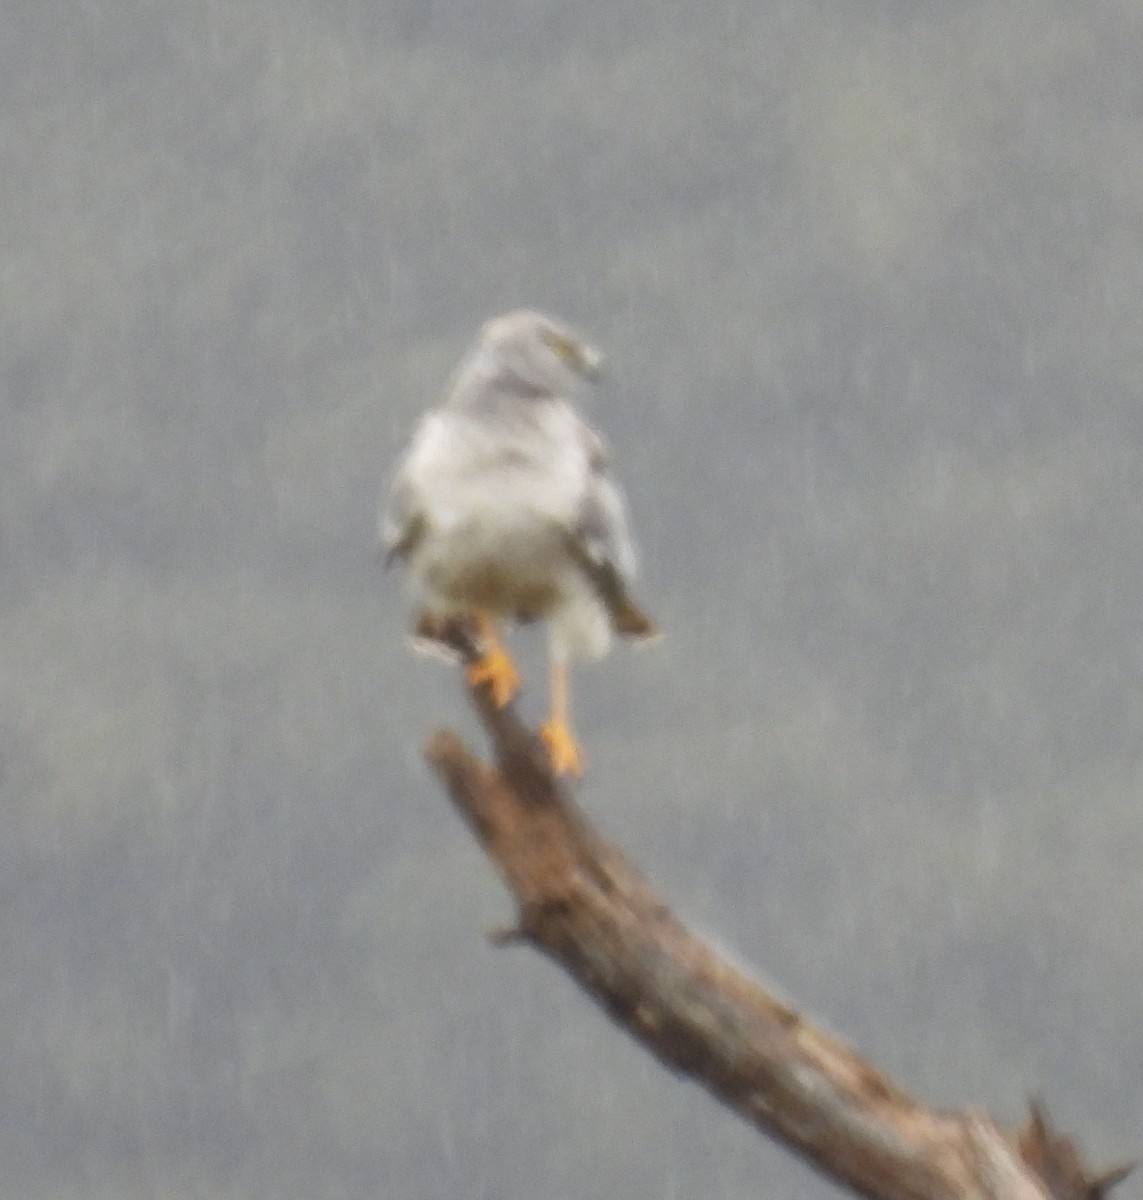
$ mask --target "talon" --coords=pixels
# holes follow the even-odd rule
[[[544,723],[539,730],[540,736],[547,748],[553,773],[558,776],[568,775],[578,778],[584,773],[580,753],[574,736],[567,724],[555,718]]]
[[[498,708],[505,708],[521,688],[519,675],[511,658],[503,647],[497,644],[485,650],[481,657],[466,668],[466,675],[471,687],[489,686],[494,705]]]

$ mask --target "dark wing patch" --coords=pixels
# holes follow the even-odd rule
[[[417,513],[410,518],[396,538],[384,546],[383,565],[387,568],[397,560],[407,558],[422,540],[428,529],[428,521],[423,514]]]
[[[407,479],[404,464],[395,477],[386,502],[379,515],[378,528],[378,545],[384,565],[388,567],[396,560],[406,558],[412,553],[428,531],[428,520],[418,506],[414,490]]]
[[[584,537],[571,533],[568,538],[569,551],[590,582],[593,589],[607,610],[613,631],[618,635],[639,640],[655,639],[661,634],[657,626],[630,596],[626,582],[612,561],[597,557]]]

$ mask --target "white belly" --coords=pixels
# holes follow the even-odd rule
[[[560,603],[565,590],[565,579],[570,568],[562,532],[554,524],[507,520],[504,514],[475,514],[441,526],[430,526],[410,565],[414,575],[432,599],[451,608],[480,608],[505,615],[544,616]]]

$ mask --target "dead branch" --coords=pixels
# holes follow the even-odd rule
[[[509,708],[498,711],[478,689],[472,698],[495,747],[496,767],[478,760],[452,732],[437,732],[426,752],[457,806],[503,877],[518,904],[518,927],[497,933],[497,942],[526,941],[562,965],[596,1002],[667,1065],[703,1083],[716,1097],[829,1176],[874,1200],[1099,1200],[1130,1168],[1092,1174],[1070,1140],[1054,1132],[1038,1106],[1024,1130],[1009,1133],[981,1112],[937,1112],[922,1105],[841,1042],[820,1030],[722,957],[679,922],[636,870],[597,834],[563,788],[552,779],[542,745]],[[452,640],[464,658],[472,654],[462,632]]]

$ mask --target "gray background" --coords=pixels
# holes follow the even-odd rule
[[[0,642],[0,1186],[24,1198],[524,1198],[833,1196],[837,1191],[631,1046],[548,962],[482,940],[511,911],[498,882],[421,761],[423,743],[441,722],[477,735],[455,674],[406,652],[407,599],[371,558],[374,500],[393,459],[483,318],[523,303],[574,321],[609,353],[609,376],[590,413],[610,437],[644,551],[642,597],[668,631],[662,646],[576,673],[577,720],[591,763],[581,802],[690,920],[930,1103],[980,1106],[1013,1123],[1033,1090],[1101,1162],[1143,1150],[1139,981],[1143,962],[1142,629],[1143,4],[1016,3],[428,0],[8,0],[0,17],[0,268],[2,407]],[[525,632],[526,713],[543,710],[543,653]]]

